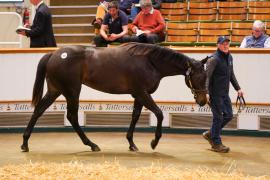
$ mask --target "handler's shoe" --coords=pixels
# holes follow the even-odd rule
[[[230,150],[230,148],[225,146],[222,144],[215,144],[213,145],[211,150],[215,152],[224,153],[228,153]]]
[[[204,132],[203,131],[202,137],[203,135],[203,138],[207,140],[211,146],[212,148],[214,145],[214,144],[211,138],[211,135],[209,130]]]

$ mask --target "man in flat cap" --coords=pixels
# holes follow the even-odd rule
[[[210,104],[213,118],[212,126],[210,130],[203,133],[203,137],[208,141],[211,146],[211,150],[216,152],[227,153],[231,149],[223,144],[221,138],[221,133],[222,129],[226,124],[232,120],[233,116],[232,106],[229,94],[230,81],[237,92],[239,97],[244,95],[239,85],[234,73],[233,66],[233,59],[229,51],[230,41],[228,37],[224,36],[219,36],[217,42],[217,49],[214,53],[212,58],[209,59],[206,65],[207,77],[206,83],[206,87],[208,91]]]

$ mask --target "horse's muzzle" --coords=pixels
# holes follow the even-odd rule
[[[207,99],[206,95],[194,95],[194,99],[195,99],[197,104],[201,106],[203,106],[207,103]]]

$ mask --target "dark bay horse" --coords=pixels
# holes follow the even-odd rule
[[[205,87],[206,75],[204,68],[204,64],[207,60],[207,58],[201,61],[197,61],[173,50],[156,45],[135,43],[129,43],[113,48],[98,48],[79,46],[68,46],[47,54],[42,57],[38,65],[33,91],[32,104],[35,108],[33,114],[23,135],[23,142],[21,149],[25,152],[29,151],[28,142],[33,129],[38,119],[43,113],[61,94],[66,98],[67,104],[67,118],[81,139],[84,144],[90,146],[93,151],[100,151],[100,149],[96,144],[89,140],[78,124],[78,114],[79,97],[82,84],[103,92],[115,94],[131,94],[134,99],[134,107],[132,115],[132,120],[126,136],[130,145],[129,149],[136,152],[138,149],[133,141],[133,133],[138,119],[141,113],[142,107],[144,106],[154,113],[157,119],[157,126],[155,136],[151,143],[153,150],[157,145],[162,134],[161,129],[163,118],[163,114],[161,110],[152,99],[151,94],[156,91],[162,78],[167,76],[180,75],[184,75],[187,86],[191,89],[197,103],[201,106],[207,104]],[[42,97],[45,78],[47,82],[47,91],[44,97]]]

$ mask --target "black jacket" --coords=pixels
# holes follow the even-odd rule
[[[56,47],[56,44],[53,32],[52,23],[52,19],[50,11],[46,4],[42,3],[38,8],[36,11],[36,13],[33,21],[33,25],[31,26],[31,30],[27,32],[26,33],[27,36],[30,37],[30,47]]]
[[[230,82],[231,82],[236,91],[237,90],[241,89],[236,79],[233,69],[233,59],[230,53],[226,54],[219,50],[219,49],[213,54],[213,58],[209,59],[206,65],[207,77],[206,83],[206,87],[210,96],[221,96],[225,95],[229,93],[229,88]]]

